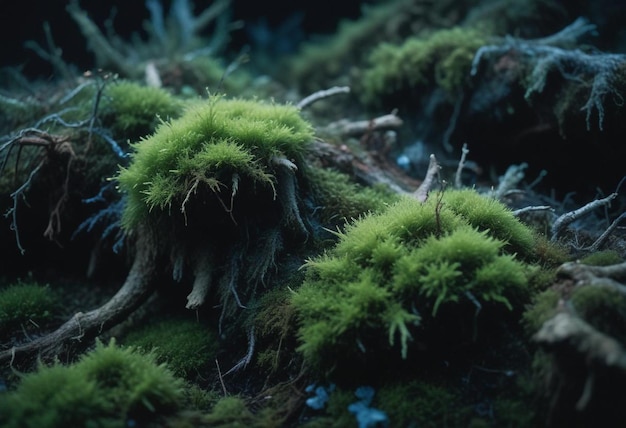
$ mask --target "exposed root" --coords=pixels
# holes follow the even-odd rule
[[[246,277],[248,283],[254,286],[260,282],[264,285],[267,275],[271,268],[276,268],[276,257],[283,247],[283,241],[281,231],[277,228],[272,228],[259,239],[259,245],[249,257],[249,266]]]
[[[193,262],[194,264],[194,281],[192,291],[187,297],[187,301],[186,308],[194,310],[203,305],[210,289],[213,277],[213,251],[209,248],[202,248],[196,252]]]
[[[626,349],[620,341],[581,316],[567,299],[569,292],[565,292],[560,300],[557,314],[545,322],[533,338],[552,358],[552,366],[550,370],[551,386],[548,392],[551,398],[551,405],[549,413],[549,426],[571,425],[575,418],[587,416],[595,418],[598,406],[605,405],[610,407],[622,399],[620,395],[607,394],[607,387],[626,381]],[[602,287],[626,295],[626,286],[617,280],[626,279],[626,262],[609,266],[592,266],[574,262],[562,264],[557,275],[572,287]],[[572,411],[578,412],[576,416],[572,417]],[[609,404],[604,402],[615,399]]]
[[[309,233],[300,214],[298,204],[296,187],[297,187],[295,172],[298,168],[294,163],[283,157],[273,157],[272,162],[276,168],[277,184],[278,198],[283,210],[283,221],[285,225],[294,227],[303,235],[307,237]]]
[[[32,362],[37,356],[49,358],[59,355],[65,348],[76,345],[87,346],[89,342],[100,334],[123,321],[148,298],[154,289],[157,262],[156,258],[157,250],[156,236],[150,230],[140,227],[137,231],[136,253],[133,264],[123,285],[119,290],[107,303],[96,309],[85,313],[79,312],[55,331],[25,344],[13,348],[0,353],[0,363],[18,363],[25,362],[30,358]]]

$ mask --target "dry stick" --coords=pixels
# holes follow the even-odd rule
[[[428,169],[426,175],[424,179],[418,188],[412,195],[419,201],[423,203],[427,200],[429,191],[430,191],[434,183],[435,178],[439,173],[440,169],[440,165],[438,163],[434,154],[431,154]]]
[[[551,239],[554,243],[559,236],[564,228],[576,220],[586,215],[598,207],[604,205],[608,205],[611,201],[617,197],[618,193],[613,193],[606,197],[606,198],[595,200],[576,210],[564,214],[556,219],[552,227],[552,235]]]
[[[340,120],[330,124],[325,128],[329,131],[345,136],[359,136],[374,130],[400,127],[403,123],[402,119],[392,112],[392,113],[374,118],[370,120],[351,121],[347,120]]]
[[[529,212],[542,211],[553,211],[554,209],[550,206],[528,206],[523,208],[522,208],[512,211],[512,214],[517,217],[521,215]]]
[[[319,100],[327,97],[342,93],[350,93],[350,87],[346,86],[338,87],[336,86],[325,90],[321,90],[314,93],[306,97],[299,102],[296,106],[298,109],[302,109]]]
[[[156,268],[158,264],[156,259],[157,251],[157,237],[154,232],[141,225],[137,230],[136,252],[132,266],[123,285],[109,301],[100,307],[86,313],[78,312],[55,331],[30,342],[0,353],[0,363],[16,360],[23,360],[38,353],[44,356],[55,356],[67,345],[92,339],[96,337],[104,331],[123,321],[149,297],[155,288]]]
[[[462,186],[462,179],[461,181],[462,172],[464,168],[466,160],[467,155],[469,152],[468,148],[467,150],[467,145],[465,142],[462,147],[462,151],[461,158],[459,162],[455,177],[455,188],[459,190]]]
[[[227,392],[221,371],[219,363],[217,358],[215,358],[215,361],[218,372],[218,377],[219,379],[223,390],[224,396],[228,396],[228,392]]]
[[[612,232],[616,229],[619,224],[626,216],[626,212],[624,212],[614,220],[611,224],[596,240],[587,250],[593,252],[598,251],[600,248],[608,238]]]

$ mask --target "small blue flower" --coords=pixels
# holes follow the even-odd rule
[[[322,386],[316,386],[315,384],[311,384],[304,389],[308,393],[315,392],[315,396],[307,399],[306,401],[306,405],[316,410],[320,410],[324,408],[329,398],[329,394],[334,391],[336,385],[332,384],[327,389]]]
[[[384,411],[369,407],[373,399],[375,392],[373,388],[368,386],[361,386],[355,392],[355,396],[360,400],[349,405],[348,410],[355,415],[359,428],[370,428],[388,425],[388,417]]]

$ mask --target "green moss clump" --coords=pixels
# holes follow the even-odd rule
[[[621,263],[624,261],[617,251],[611,250],[607,250],[603,251],[597,251],[590,254],[580,259],[580,263],[588,265],[601,266],[607,266]]]
[[[334,170],[321,168],[309,168],[308,173],[316,203],[320,208],[320,219],[323,224],[332,224],[359,217],[368,212],[380,212],[399,199],[397,194],[387,189],[378,187],[365,187],[351,181],[349,176]]]
[[[410,37],[400,45],[383,43],[376,47],[369,59],[370,67],[365,70],[362,81],[363,89],[362,95],[365,102],[374,104],[382,97],[403,93],[419,86],[437,85],[453,95],[468,83],[472,60],[476,51],[488,41],[487,37],[480,31],[470,28],[455,27],[455,28],[439,30],[425,37]]]
[[[162,88],[150,87],[126,80],[120,80],[108,84],[105,88],[102,104],[102,120],[113,132],[115,136],[123,141],[129,140],[133,141],[153,132],[159,123],[180,116],[183,110],[183,102]]]
[[[312,92],[327,85],[329,81],[346,74],[350,67],[364,62],[365,52],[364,46],[374,46],[383,40],[400,39],[410,30],[413,4],[411,0],[401,0],[372,5],[368,5],[363,8],[363,16],[356,21],[345,20],[341,21],[334,37],[309,43],[305,43],[300,54],[295,57],[288,65],[289,74],[294,84],[299,85],[304,93]],[[389,23],[393,21],[399,26],[393,28]],[[394,30],[401,34],[394,34]]]
[[[50,367],[42,367],[36,372],[25,376],[16,390],[0,394],[0,423],[6,428],[35,428],[44,427],[53,428],[57,427],[84,426],[90,422],[95,426],[103,426],[120,427],[124,426],[121,420],[115,423],[113,412],[113,404],[107,400],[107,396],[101,393],[95,380],[85,377],[83,373],[75,368],[57,365]]]
[[[523,323],[528,335],[530,336],[536,333],[546,321],[552,318],[557,312],[557,307],[560,297],[558,292],[552,289],[547,289],[533,297],[533,302],[523,314]]]
[[[217,348],[218,339],[215,333],[195,321],[173,319],[158,322],[133,331],[124,338],[122,344],[147,351],[153,351],[157,358],[157,362],[161,363],[165,362],[176,375],[188,378],[197,373],[209,363],[213,363]]]
[[[534,232],[524,227],[503,205],[471,191],[447,191],[440,198],[433,196],[424,205],[410,197],[403,198],[384,212],[363,216],[338,233],[339,243],[323,255],[307,260],[305,282],[291,298],[299,319],[299,350],[310,364],[327,368],[337,361],[366,359],[386,344],[399,347],[402,358],[407,358],[410,344],[417,335],[422,343],[432,340],[435,347],[459,340],[472,341],[476,336],[479,319],[485,325],[501,318],[502,314],[514,310],[519,314],[530,295],[527,279],[530,268],[516,256],[514,250],[524,250],[529,257]],[[468,329],[459,328],[460,318]]]
[[[375,396],[374,407],[384,411],[389,417],[390,426],[406,427],[411,426],[429,427],[454,426],[462,426],[467,416],[463,414],[464,409],[459,402],[459,398],[455,393],[444,387],[419,381],[412,381],[385,386],[380,389]]]
[[[216,427],[245,427],[254,426],[255,418],[253,414],[247,407],[246,403],[241,397],[235,396],[229,396],[221,399],[217,401],[208,414],[203,416],[203,421],[207,426]]]
[[[135,152],[130,166],[122,169],[117,177],[122,191],[128,195],[128,201],[121,221],[125,229],[131,229],[154,213],[171,214],[185,209],[185,205],[189,198],[206,188],[217,196],[224,188],[233,187],[240,188],[245,187],[270,190],[270,200],[275,196],[273,159],[279,157],[301,162],[303,153],[313,136],[312,126],[301,118],[298,110],[292,106],[238,99],[228,100],[213,97],[206,102],[197,104],[187,110],[181,118],[160,125],[155,133],[134,145]],[[227,202],[238,190],[231,188],[224,197]]]
[[[51,319],[52,317],[59,308],[59,302],[58,297],[49,286],[43,286],[34,282],[19,282],[0,290],[0,337],[22,326],[27,329],[31,327],[40,325],[45,322]]]
[[[164,366],[156,364],[154,355],[139,353],[131,348],[119,348],[112,340],[108,345],[98,344],[95,350],[85,355],[78,363],[68,366],[57,365],[50,367],[41,366],[37,372],[26,375],[16,389],[0,396],[0,422],[7,427],[49,427],[86,426],[125,427],[130,419],[137,423],[144,423],[179,408],[182,395],[182,382]]]
[[[613,337],[622,343],[626,345],[626,298],[624,294],[608,285],[604,286],[598,285],[582,286],[575,288],[570,298],[570,301],[578,315],[595,328],[603,333]]]

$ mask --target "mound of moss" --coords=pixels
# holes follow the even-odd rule
[[[182,395],[182,382],[163,365],[156,364],[154,354],[140,353],[131,348],[119,348],[112,340],[108,345],[98,344],[95,350],[83,356],[79,362],[69,366],[57,365],[48,367],[42,366],[35,372],[25,375],[16,389],[0,395],[0,423],[5,427],[68,427],[72,426],[123,427],[134,425],[144,425],[159,416],[168,414],[179,408]]]
[[[18,282],[0,290],[0,338],[14,330],[22,327],[27,330],[33,327],[39,326],[43,323],[48,322],[59,308],[59,302],[58,297],[50,287],[41,285],[35,282]]]
[[[369,59],[370,66],[365,70],[362,81],[362,99],[368,103],[379,103],[380,99],[413,92],[417,87],[428,87],[437,86],[454,95],[468,83],[472,61],[476,51],[488,41],[487,37],[481,32],[472,28],[455,27],[439,30],[427,36],[407,38],[401,45],[381,43],[373,50]]]
[[[128,140],[134,141],[153,132],[159,123],[180,116],[183,110],[183,102],[164,89],[142,85],[138,83],[126,80],[119,80],[108,84],[105,88],[102,104],[102,117],[105,124],[114,134],[124,142]]]
[[[470,190],[453,190],[431,198],[423,204],[407,196],[382,213],[373,213],[356,220],[339,233],[336,246],[322,255],[306,261],[306,280],[291,298],[299,319],[299,349],[306,361],[315,366],[328,369],[342,362],[352,364],[357,361],[376,361],[377,353],[388,354],[391,347],[405,359],[417,350],[411,346],[417,342],[422,347],[443,353],[462,342],[470,343],[480,337],[482,328],[506,319],[507,312],[519,314],[530,297],[528,260],[532,259],[534,232],[520,223],[504,205]]]
[[[122,342],[125,345],[154,352],[159,363],[165,362],[172,371],[177,375],[185,377],[192,377],[208,364],[212,364],[217,351],[218,340],[216,335],[204,326],[192,320],[172,319],[154,323],[129,333]]]
[[[259,192],[268,192],[269,200],[273,199],[276,193],[276,171],[280,168],[282,160],[300,162],[307,144],[312,140],[313,133],[311,125],[301,118],[298,110],[292,106],[238,99],[227,100],[215,97],[188,109],[182,117],[160,125],[155,133],[135,144],[131,165],[122,169],[117,178],[121,189],[128,197],[127,207],[124,213],[123,224],[128,230],[155,212],[168,215],[185,210],[187,204],[192,197],[204,190],[224,197],[222,211],[235,208],[230,206],[229,200],[246,186]]]

